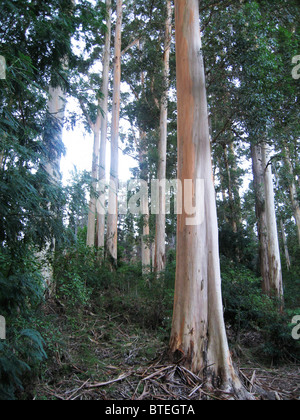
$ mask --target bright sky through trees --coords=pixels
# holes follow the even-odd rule
[[[86,131],[82,124],[77,124],[73,130],[67,130],[65,127],[63,134],[63,141],[66,148],[66,156],[62,158],[61,164],[61,168],[64,184],[70,178],[70,174],[74,169],[75,166],[79,172],[85,170],[90,171],[91,163],[91,158],[93,147],[93,135],[86,132]],[[119,151],[120,169],[120,180],[125,181],[131,179],[131,174],[130,169],[137,166],[137,162],[129,156],[123,154],[121,150]],[[67,105],[67,111],[76,111],[80,114],[80,108],[77,106],[76,101],[70,100]],[[125,120],[121,120],[121,130],[125,133],[128,125]],[[110,156],[110,148],[107,149],[107,167],[109,172]]]

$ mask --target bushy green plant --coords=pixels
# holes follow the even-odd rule
[[[225,320],[231,324],[236,330],[253,328],[259,320],[264,318],[266,312],[273,309],[272,301],[262,293],[260,285],[260,280],[255,276],[253,272],[243,266],[235,264],[224,258],[222,258],[222,288],[225,313]]]
[[[296,341],[292,339],[290,324],[292,317],[290,311],[286,311],[284,315],[278,312],[278,302],[270,298],[262,293],[261,282],[253,272],[243,266],[233,263],[229,260],[222,258],[222,284],[226,323],[230,325],[235,333],[238,341],[242,333],[254,331],[261,333],[262,339],[262,343],[258,343],[257,350],[261,353],[277,362],[288,355],[291,357],[299,357],[299,347]]]
[[[172,312],[174,288],[170,288],[168,283],[169,276],[173,278],[170,267],[167,275],[167,271],[158,276],[154,273],[142,274],[142,267],[139,262],[138,264],[123,264],[118,270],[111,291],[111,298],[115,305],[126,314],[133,321],[144,327],[155,330],[160,328],[169,329]]]
[[[56,287],[56,294],[59,299],[63,301],[67,301],[69,305],[74,306],[78,304],[81,305],[87,305],[92,292],[92,288],[100,282],[100,265],[95,248],[88,247],[81,241],[79,241],[67,251],[58,251],[55,261],[55,266],[54,275]]]

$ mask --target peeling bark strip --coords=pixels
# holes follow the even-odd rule
[[[111,158],[110,179],[113,184],[118,186],[118,173],[119,169],[118,148],[119,131],[120,109],[120,95],[121,73],[121,36],[123,9],[122,11],[123,4],[122,0],[117,0],[117,16],[115,40],[115,51],[114,74],[114,87],[113,98],[112,117],[111,150]],[[108,215],[107,226],[107,246],[109,254],[116,263],[117,259],[117,235],[118,213],[117,192],[110,190],[109,195],[109,202],[110,214]]]
[[[214,385],[239,392],[243,389],[233,369],[228,346],[223,315],[217,217],[215,192],[213,183],[205,76],[203,58],[201,52],[201,40],[199,20],[199,0],[175,0],[177,74],[178,110],[178,177],[184,186],[184,179],[204,179],[204,223],[190,227],[187,223],[188,216],[185,211],[178,218],[177,245],[177,263],[174,310],[170,346],[171,353],[179,357],[186,367],[205,378]]]

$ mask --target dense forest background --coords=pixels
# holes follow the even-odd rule
[[[169,11],[167,1],[123,0],[120,103],[120,125],[114,127],[116,88],[116,57],[117,2],[80,0],[6,0],[0,2],[0,56],[5,59],[5,74],[0,83],[0,314],[6,320],[6,340],[0,340],[0,399],[58,398],[74,380],[86,384],[89,379],[103,383],[124,373],[126,367],[137,372],[159,356],[168,347],[172,318],[176,264],[176,236],[177,220],[173,205],[166,216],[163,248],[158,238],[161,220],[149,210],[146,215],[121,214],[117,220],[117,250],[112,250],[109,221],[96,214],[95,205],[97,199],[96,182],[110,169],[101,167],[100,135],[102,130],[108,147],[134,157],[137,166],[132,169],[132,179],[143,179],[150,186],[153,179],[160,179],[162,154],[161,135],[162,114],[167,111],[167,143],[165,153],[165,179],[177,179],[177,116],[175,44],[173,14],[171,34],[165,29]],[[224,313],[228,336],[233,357],[253,366],[296,366],[299,362],[299,341],[292,337],[293,319],[299,314],[300,258],[299,65],[300,11],[298,1],[243,0],[231,1],[202,0],[200,6],[214,178],[217,204]],[[268,197],[262,193],[257,166],[264,163],[263,172],[271,171],[273,202],[282,276],[283,294],[266,287],[266,278],[273,282],[264,264],[264,242],[272,243],[263,226],[263,215]],[[81,123],[95,138],[94,154],[91,158],[91,172],[74,172],[72,180],[65,186],[60,175],[60,158],[64,155],[63,128],[74,129]],[[129,398],[142,395],[145,390],[138,382],[132,389],[112,387],[86,398]],[[67,101],[77,101],[81,113],[63,112]],[[107,104],[105,106],[105,57],[109,64]],[[169,68],[166,73],[166,49],[169,54]]]

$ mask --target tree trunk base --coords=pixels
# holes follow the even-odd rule
[[[197,379],[203,383],[202,390],[212,397],[216,396],[216,398],[224,399],[228,399],[229,396],[231,396],[233,400],[255,400],[256,398],[242,384],[241,378],[234,372],[235,377],[232,379],[225,379],[216,376],[214,371],[208,367],[197,374],[195,374],[189,370],[189,364],[186,355],[178,349],[174,353],[169,349],[168,356],[172,363],[174,363],[177,367],[185,370],[195,377]]]

